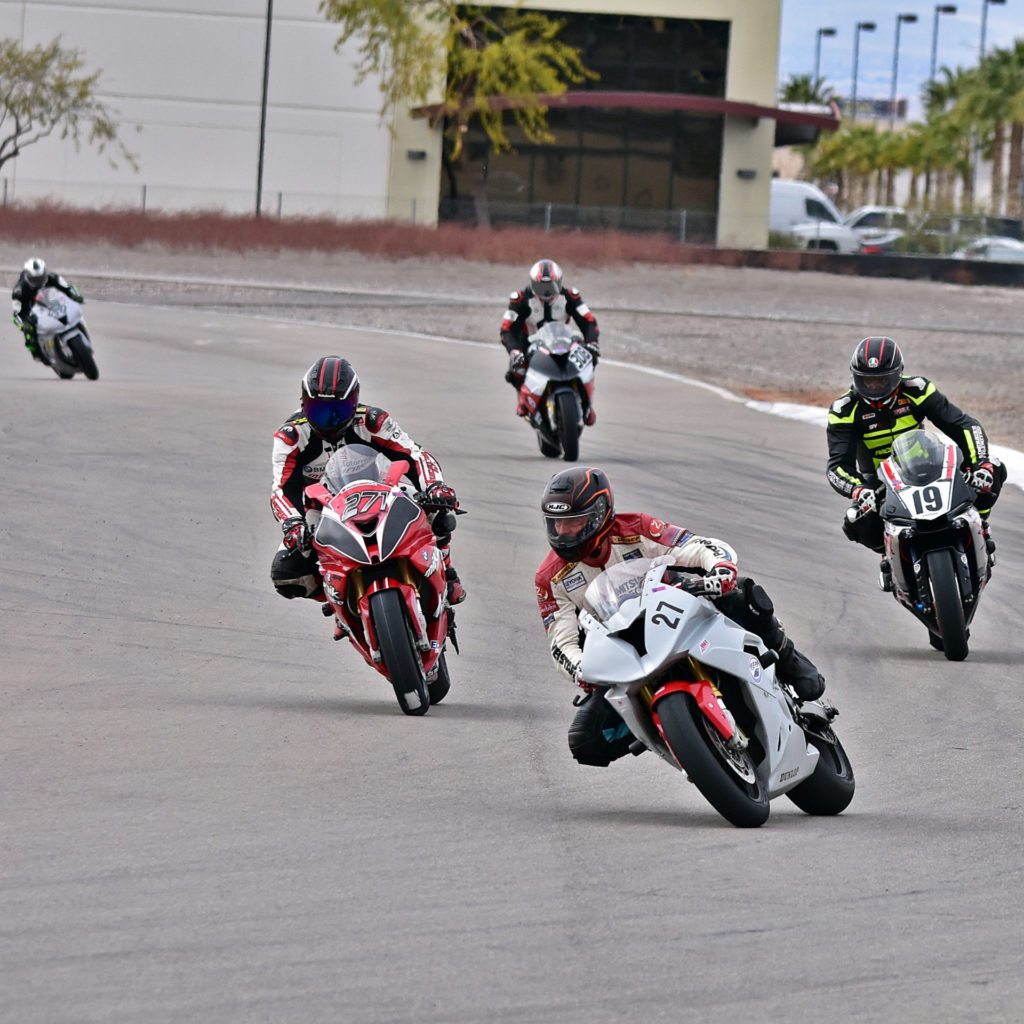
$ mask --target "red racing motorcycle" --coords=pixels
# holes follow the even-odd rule
[[[338,622],[337,639],[346,636],[367,662],[391,682],[401,709],[406,715],[422,715],[446,696],[451,685],[445,655],[448,640],[456,651],[454,612],[448,602],[444,563],[424,508],[411,496],[416,491],[401,479],[409,467],[405,461],[391,461],[366,445],[347,445],[332,454],[321,481],[305,488],[313,545],[320,564],[326,596]]]

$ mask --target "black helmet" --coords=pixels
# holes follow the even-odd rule
[[[897,344],[889,337],[867,337],[859,343],[851,359],[852,385],[857,395],[876,408],[891,403],[902,381],[904,365],[901,352]]]
[[[562,285],[562,271],[559,265],[551,259],[541,259],[530,268],[530,287],[536,297],[546,304],[550,304],[560,293]]]
[[[555,474],[549,482],[542,497],[541,506],[545,520],[548,542],[553,551],[567,561],[577,561],[590,557],[596,553],[612,529],[614,517],[614,497],[608,477],[601,469],[587,467],[572,467]]]
[[[309,369],[302,379],[301,406],[312,430],[325,441],[334,444],[340,441],[355,416],[359,400],[359,379],[348,361],[335,355],[319,358]]]

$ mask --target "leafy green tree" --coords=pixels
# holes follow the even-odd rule
[[[449,0],[320,0],[319,9],[329,21],[342,26],[336,50],[350,40],[359,40],[357,83],[371,75],[380,76],[382,118],[411,107],[433,103],[430,124],[443,120],[452,158],[458,157],[467,124],[476,115],[496,151],[511,148],[504,126],[503,111],[491,108],[492,97],[506,97],[515,121],[531,142],[553,141],[547,125],[547,109],[541,97],[565,92],[569,84],[599,77],[584,66],[579,51],[556,38],[565,23],[517,6],[504,9],[454,3]]]
[[[0,167],[17,157],[23,149],[57,132],[61,138],[70,139],[77,150],[83,141],[101,152],[112,146],[125,162],[137,170],[136,159],[119,140],[119,127],[113,111],[96,98],[96,87],[101,71],[84,74],[85,58],[79,50],[63,48],[59,37],[49,44],[26,48],[14,39],[0,39]]]

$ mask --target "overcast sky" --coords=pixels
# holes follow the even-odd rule
[[[794,74],[813,74],[818,27],[835,27],[836,36],[821,38],[820,74],[839,96],[850,95],[853,67],[855,27],[858,22],[875,22],[876,30],[859,32],[857,97],[886,99],[891,95],[897,13],[917,14],[917,23],[901,23],[898,66],[898,95],[911,101],[910,116],[920,116],[920,91],[929,76],[935,21],[935,3],[909,0],[782,0],[782,18],[779,75],[780,84]],[[976,66],[980,50],[983,0],[957,0],[957,14],[939,14],[936,67]],[[1024,0],[1007,0],[1004,4],[988,3],[984,49],[1010,45],[1016,37],[1024,37]]]

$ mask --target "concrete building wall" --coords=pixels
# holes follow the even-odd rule
[[[30,147],[2,170],[10,196],[23,201],[47,196],[73,203],[139,207],[145,194],[147,207],[164,209],[219,208],[243,212],[255,209],[267,0],[70,0],[62,2],[0,0],[0,34],[31,46],[62,36],[64,45],[83,51],[88,71],[100,70],[99,98],[119,113],[123,141],[138,157],[138,173],[125,164],[112,170],[107,156],[52,138]],[[355,85],[353,52],[334,52],[338,31],[317,12],[317,0],[275,0],[273,11],[263,172],[263,211],[288,214],[329,213],[341,216],[383,217],[389,210],[389,176],[393,139],[379,118],[380,98],[375,81]],[[407,214],[414,195],[407,194]]]

